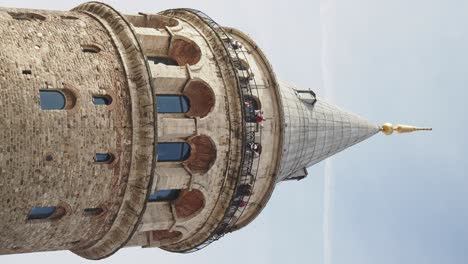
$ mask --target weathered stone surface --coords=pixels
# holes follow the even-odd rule
[[[142,54],[138,67],[146,76],[146,92],[135,95],[128,77],[127,61],[122,59],[121,40],[115,37],[114,32],[89,15],[81,12],[67,12],[12,9],[0,9],[0,29],[2,36],[0,43],[0,114],[3,124],[0,128],[0,169],[1,173],[0,184],[1,202],[0,219],[0,254],[67,249],[74,249],[83,252],[97,243],[108,243],[107,248],[101,248],[85,256],[91,258],[103,258],[121,247],[132,234],[143,211],[150,182],[151,169],[154,155],[151,150],[146,159],[143,174],[133,170],[134,155],[127,155],[139,149],[154,149],[154,140],[142,143],[133,135],[139,131],[139,123],[135,124],[135,113],[143,115],[137,119],[156,124],[152,110],[139,110],[132,97],[149,97],[148,104],[152,104],[149,73]],[[41,110],[39,90],[63,89],[67,102],[64,110]],[[26,220],[32,207],[57,206],[58,210],[48,220]],[[111,164],[97,164],[93,159],[96,153],[110,153],[114,158]],[[147,191],[133,191],[126,183],[138,174],[143,175],[138,179]],[[110,106],[93,104],[93,95],[107,95],[113,98]],[[119,14],[104,5],[92,4],[92,10],[103,13],[113,13],[116,20]],[[102,213],[96,216],[84,213],[85,208],[103,208]],[[133,201],[132,216],[125,213],[127,195]],[[118,227],[125,230],[120,236],[108,234]],[[155,126],[143,136],[154,139]],[[94,52],[85,52],[85,47],[100,46]],[[138,45],[135,36],[131,35],[134,40],[133,45]],[[63,210],[61,218],[56,215]],[[126,30],[131,33],[129,25]]]

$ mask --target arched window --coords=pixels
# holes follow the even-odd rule
[[[180,194],[180,190],[176,189],[171,189],[173,190],[159,190],[152,193],[149,197],[149,202],[153,202],[170,201],[176,200],[179,196]]]
[[[45,219],[51,216],[52,216],[55,211],[55,207],[33,207],[30,212],[28,216],[28,220],[43,219]]]
[[[179,65],[176,60],[172,59],[173,58],[163,57],[156,57],[152,56],[154,57],[147,57],[147,60],[153,62],[155,64],[162,64],[170,66],[179,66]]]
[[[110,105],[112,102],[112,97],[108,95],[94,95],[92,100],[94,105]]]
[[[108,153],[96,153],[94,159],[95,162],[98,163],[111,163],[114,159],[113,155]]]
[[[190,155],[191,150],[190,145],[184,142],[169,142],[167,143],[158,143],[157,149],[158,157],[158,161],[162,162],[179,161],[183,161],[188,159]]]
[[[185,113],[189,111],[190,106],[188,98],[186,96],[178,95],[159,95],[155,98],[157,98],[157,112],[160,113]]]
[[[61,92],[57,90],[40,90],[40,102],[41,110],[60,110],[65,109],[66,103],[66,99],[65,95]]]
[[[76,97],[74,93],[70,90],[66,88],[60,89],[43,89],[39,90],[40,94],[40,104],[41,110],[69,110],[75,107],[76,101]]]

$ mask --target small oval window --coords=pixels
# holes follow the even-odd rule
[[[108,105],[112,104],[112,97],[107,95],[97,95],[93,96],[93,104],[96,105]]]
[[[114,159],[113,155],[108,153],[96,153],[94,159],[95,162],[98,163],[111,163]]]

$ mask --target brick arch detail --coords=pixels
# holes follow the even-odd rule
[[[204,208],[205,204],[205,199],[203,194],[200,190],[194,189],[190,190],[184,189],[186,190],[182,190],[177,200],[175,200],[173,204],[174,206],[177,218],[185,219],[194,217],[196,215]]]
[[[216,145],[209,136],[203,135],[198,135],[188,139],[187,142],[190,145],[191,149],[190,157],[185,161],[184,160],[184,165],[192,171],[192,172],[205,173],[209,170],[214,163],[216,159],[217,153]]]
[[[204,117],[208,115],[214,108],[215,104],[215,96],[214,92],[210,86],[205,82],[199,79],[195,79],[188,82],[184,89],[183,94],[189,99],[190,103],[190,110],[186,114],[187,116],[194,117]]]

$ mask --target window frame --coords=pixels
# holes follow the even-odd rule
[[[155,65],[160,64],[168,66],[180,66],[176,59],[171,58],[173,57],[155,56],[148,56],[147,59],[150,62],[154,63]]]
[[[40,106],[41,110],[45,111],[62,110],[66,110],[67,102],[67,96],[61,90],[55,89],[40,89],[39,92]],[[63,104],[60,108],[58,107],[53,107],[47,106],[47,103],[43,101],[47,99],[46,98],[42,96],[47,94],[53,94],[60,95],[62,100],[63,100]],[[57,99],[59,98],[54,98],[50,99],[48,100]]]
[[[54,206],[47,206],[43,207],[39,206],[35,206],[34,208],[33,206],[28,214],[28,220],[39,220],[48,219],[55,213],[57,208]],[[49,210],[51,211],[43,212],[35,212],[33,211],[38,211],[41,210]]]
[[[181,162],[186,160],[190,158],[191,152],[191,145],[185,142],[159,142],[157,145],[157,162]],[[161,145],[168,145],[166,146],[175,145],[173,146],[179,145],[180,147],[180,151],[178,157],[172,158],[173,157],[161,159],[161,155],[160,148],[161,150]]]
[[[109,95],[93,95],[92,97],[92,101],[95,106],[108,106],[112,104],[113,102],[113,98]]]
[[[114,155],[110,153],[95,153],[94,157],[93,158],[94,162],[98,164],[108,164],[112,163],[115,159]],[[107,157],[105,159],[101,159],[100,157],[104,157],[103,156]]]
[[[170,94],[162,94],[156,96],[156,112],[162,114],[183,114],[189,112],[191,107],[190,105],[190,101],[188,97],[184,95]],[[164,104],[158,100],[162,100],[165,98],[178,98],[178,110],[174,111],[170,110],[162,111],[158,108],[161,106],[164,106]]]
[[[173,201],[179,198],[181,191],[180,189],[170,189],[166,190],[157,190],[151,193],[148,197],[148,202],[164,202]],[[167,194],[163,196],[158,196],[158,193],[164,193],[162,192],[167,192]]]

